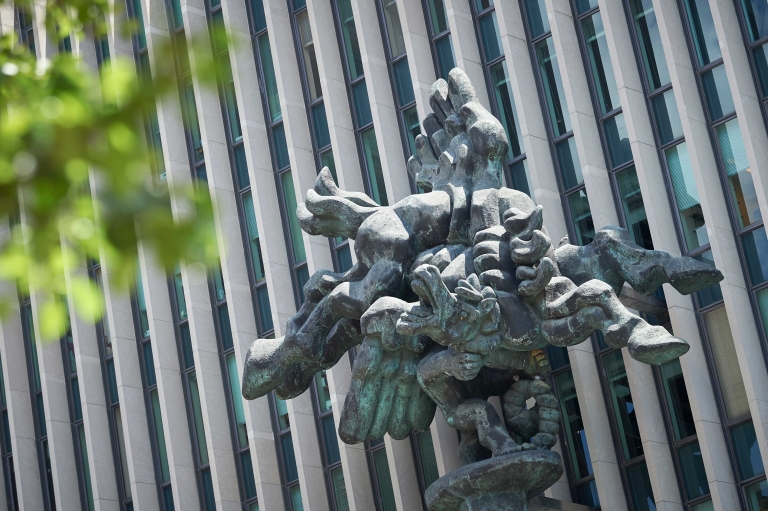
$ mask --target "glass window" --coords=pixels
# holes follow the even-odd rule
[[[280,441],[281,447],[286,478],[286,482],[291,482],[298,479],[298,473],[292,440],[290,432],[289,433],[280,437]]]
[[[691,507],[691,511],[715,511],[715,509],[712,501],[710,500],[697,505]]]
[[[190,397],[192,405],[194,422],[195,423],[197,451],[200,459],[200,464],[204,465],[208,464],[208,450],[206,438],[198,385],[195,371],[188,374],[188,380],[190,392]]]
[[[568,196],[568,201],[575,232],[576,236],[575,244],[583,246],[592,242],[594,238],[595,234],[594,226],[586,190],[582,189]]]
[[[72,398],[74,411],[75,420],[79,421],[83,418],[81,400],[79,387],[78,378],[72,378],[71,383]]]
[[[684,142],[665,151],[667,163],[676,200],[683,232],[688,250],[693,250],[709,243],[704,217],[700,202],[686,143]]]
[[[629,0],[635,25],[636,34],[642,55],[646,79],[650,90],[655,90],[669,83],[670,79],[656,16],[653,5],[652,0]]]
[[[244,448],[248,446],[247,426],[246,424],[241,389],[239,381],[239,373],[234,352],[226,356],[226,360],[229,376],[229,380],[238,438],[240,448]]]
[[[715,121],[734,112],[735,108],[728,81],[724,65],[722,64],[702,74],[702,83],[709,113],[712,121]]]
[[[428,487],[440,477],[436,461],[432,436],[431,432],[428,428],[427,430],[420,432],[415,436],[419,447],[419,456],[421,461],[422,473],[424,480],[425,487]]]
[[[531,37],[535,38],[550,31],[550,26],[546,9],[545,0],[525,0],[525,3]]]
[[[626,472],[633,506],[631,507],[636,511],[656,511],[655,502],[646,463],[644,462],[628,468]]]
[[[94,510],[93,494],[87,446],[84,428],[82,423],[77,426],[79,439],[82,468],[86,490],[86,496],[88,503],[87,510]]]
[[[174,266],[173,276],[176,298],[177,312],[180,319],[185,319],[187,316],[187,310],[184,292],[184,288],[180,266],[177,262]]]
[[[287,402],[277,397],[275,397],[276,412],[278,417],[278,421],[279,429],[282,430],[286,429],[290,427],[290,422],[288,413],[287,408]]]
[[[240,463],[244,481],[246,499],[251,499],[256,497],[256,488],[251,455],[249,449],[240,454]]]
[[[608,150],[612,166],[617,167],[632,160],[633,158],[626,125],[623,112],[604,121],[603,123]]]
[[[297,202],[293,180],[291,171],[286,171],[280,175],[282,186],[282,192],[288,220],[294,256],[294,263],[297,264],[306,261],[306,254],[301,230],[296,213],[297,207]]]
[[[351,6],[350,0],[339,0],[337,2],[344,43],[344,47],[349,71],[350,79],[353,80],[362,75],[363,71],[362,60],[356,30],[354,16]]]
[[[372,117],[366,84],[365,80],[362,80],[352,86],[352,92],[358,126],[360,128],[369,124],[372,123]]]
[[[761,214],[753,181],[749,162],[745,150],[741,132],[737,119],[733,119],[716,127],[716,132],[723,164],[726,174],[737,218],[741,228],[749,225],[761,219]]]
[[[551,366],[552,370],[556,370],[560,368],[564,367],[570,364],[570,362],[567,347],[560,347],[549,345],[546,349],[546,353]]]
[[[297,285],[299,290],[299,294],[300,302],[303,303],[305,299],[303,288],[308,281],[310,277],[308,268],[306,264],[305,264],[299,268],[295,270]]]
[[[260,56],[262,71],[268,106],[272,122],[276,122],[282,118],[282,114],[276,79],[268,34],[265,33],[258,37],[259,56]]]
[[[110,404],[118,403],[119,397],[116,379],[114,364],[114,359],[110,359],[106,361],[107,378],[108,380]],[[42,405],[42,401],[39,401],[39,404]]]
[[[147,381],[147,386],[151,387],[152,386],[156,385],[156,375],[153,356],[151,342],[148,341],[143,344],[142,349],[145,369]]]
[[[371,197],[378,203],[383,206],[388,205],[388,201],[377,144],[375,132],[372,128],[362,134],[362,138],[366,167],[368,172],[371,190]]]
[[[765,472],[755,431],[752,421],[750,421],[735,427],[731,428],[731,432],[738,469],[742,480],[757,476]]]
[[[384,0],[384,14],[389,43],[390,57],[394,58],[406,52],[405,43],[398,11],[396,0]]]
[[[321,413],[331,409],[331,399],[327,375],[325,370],[322,370],[315,374],[315,380],[318,397],[318,402]]]
[[[535,201],[535,198],[533,192],[533,187],[527,163],[527,158],[510,166],[511,183],[513,188],[527,194]]]
[[[174,28],[179,28],[183,27],[183,20],[180,0],[171,0],[172,8],[172,17],[174,25],[173,29]]]
[[[439,77],[448,80],[450,70],[455,67],[455,60],[453,51],[452,42],[450,35],[447,35],[435,41],[435,50],[438,63],[439,73],[440,73]]]
[[[313,126],[317,145],[318,148],[323,148],[331,144],[330,135],[327,120],[326,111],[323,102],[312,107]]]
[[[306,0],[294,0],[292,1],[294,10],[297,10],[305,6],[306,6]]]
[[[536,44],[536,53],[540,69],[542,81],[546,96],[550,119],[555,137],[558,137],[570,131],[571,131],[571,122],[563,89],[563,87],[553,40],[551,36]]]
[[[122,481],[125,499],[130,499],[132,496],[132,492],[130,474],[128,468],[124,436],[121,412],[120,406],[114,408],[114,418],[118,444],[119,454],[122,470]]]
[[[280,123],[272,129],[275,158],[278,168],[278,169],[282,169],[286,167],[290,164],[287,142],[285,134],[285,129],[283,123]]]
[[[345,272],[349,270],[353,267],[350,248],[349,245],[346,245],[337,250],[337,259],[339,267],[339,272]]]
[[[720,307],[704,315],[704,320],[720,389],[728,419],[737,419],[749,414],[749,406],[727,314],[725,307]]]
[[[266,19],[264,11],[263,0],[250,0],[251,5],[252,9],[251,9],[254,20],[254,32],[258,32],[266,28]]]
[[[405,125],[406,135],[408,142],[409,150],[409,154],[415,154],[416,150],[415,145],[415,139],[421,132],[420,123],[416,106],[414,106],[404,111],[403,116]]]
[[[656,96],[651,99],[654,114],[661,144],[663,145],[683,136],[683,131],[678,112],[674,92],[671,88],[662,94]]]
[[[761,227],[742,236],[742,243],[752,284],[756,285],[768,280],[768,240],[765,227]]]
[[[184,322],[179,328],[181,337],[182,347],[183,356],[185,365],[185,370],[195,366],[194,355],[192,350],[191,341],[191,337],[188,322]]]
[[[141,0],[133,0],[131,3],[133,12],[133,16],[137,22],[136,35],[139,49],[143,49],[146,48],[146,37],[144,24],[141,5]]]
[[[701,450],[698,441],[678,449],[678,458],[681,469],[684,489],[688,499],[694,499],[706,495],[710,493],[703,461]]]
[[[256,289],[257,304],[258,302],[260,320],[262,329],[262,332],[267,332],[273,330],[273,324],[268,292],[267,286],[264,285]]]
[[[348,511],[349,507],[344,477],[343,469],[340,467],[333,469],[330,473],[336,505],[336,509],[339,511]]]
[[[414,92],[407,58],[404,58],[393,64],[393,71],[399,104],[401,106],[409,104],[415,100]]]
[[[290,487],[289,491],[292,511],[303,511],[303,502],[299,485]]]
[[[598,7],[598,0],[575,0],[577,10],[578,14],[582,14],[594,8]]]
[[[250,185],[250,178],[248,173],[248,169],[244,145],[240,144],[233,148],[234,165],[237,178],[237,185],[240,190]]]
[[[749,511],[762,511],[766,509],[766,505],[768,502],[768,482],[764,480],[748,486],[745,490],[746,497],[749,507]]]
[[[753,54],[757,72],[761,87],[762,97],[768,95],[768,43],[766,43],[753,50]]]
[[[718,283],[696,292],[698,298],[700,307],[706,307],[714,303],[721,301],[723,297],[719,282]],[[694,257],[698,261],[704,262],[714,267],[715,265],[713,255],[711,250],[708,250]]]
[[[183,101],[186,114],[187,128],[192,143],[193,157],[195,162],[201,162],[204,156],[201,135],[195,101],[195,96],[193,84],[191,80],[183,85]]]
[[[215,494],[213,487],[212,477],[210,468],[206,468],[201,471],[201,475],[203,490],[204,509],[207,511],[216,511]]]
[[[603,361],[611,397],[612,405],[620,437],[624,459],[629,460],[643,454],[643,448],[631,393],[621,350],[616,350],[603,357]]]
[[[620,107],[619,96],[606,39],[600,11],[582,21],[583,34],[589,59],[590,67],[595,85],[601,112],[604,114]],[[590,4],[589,0],[580,0],[582,4]]]
[[[573,374],[571,370],[555,376],[555,381],[567,443],[568,452],[575,479],[579,480],[593,473],[593,469],[584,425],[577,397]]]
[[[449,29],[449,25],[444,0],[428,0],[428,4],[432,26],[433,35],[439,34]]]
[[[161,478],[164,483],[170,481],[170,476],[166,445],[164,435],[164,431],[161,408],[157,389],[153,389],[150,393],[150,397],[152,405],[154,431],[158,449],[158,453],[160,460]]]
[[[653,245],[645,208],[635,167],[632,166],[617,173],[616,178],[623,211],[627,228],[630,232],[638,245],[649,250],[653,250]]]
[[[395,499],[394,495],[386,450],[382,448],[373,453],[373,458],[378,488],[382,505],[382,511],[396,511]]]
[[[503,55],[503,49],[500,37],[495,11],[494,11],[479,18],[478,20],[481,38],[485,56],[487,63]]]
[[[740,0],[744,11],[748,29],[752,41],[756,41],[768,35],[768,0]]]
[[[601,507],[598,493],[596,487],[596,481],[593,479],[576,487],[576,499],[578,503],[586,506],[590,506],[598,509]]]
[[[674,436],[676,440],[681,440],[690,436],[696,434],[694,421],[681,366],[679,360],[675,359],[660,366],[660,369],[664,392],[674,432]]]
[[[583,183],[583,177],[575,141],[575,137],[572,136],[566,140],[557,144],[556,149],[561,175],[562,176],[564,189],[568,190]]]
[[[700,65],[705,66],[710,63],[717,60],[722,56],[709,4],[709,0],[686,0],[685,5],[691,31],[693,38],[697,56]]]
[[[233,141],[239,141],[242,137],[242,133],[236,96],[233,77],[228,52],[219,59],[222,78],[225,103],[227,108],[227,115],[228,127],[230,131],[230,135]]]
[[[250,190],[243,195],[243,207],[245,216],[247,232],[250,243],[250,249],[253,266],[254,277],[257,282],[265,279],[265,273],[261,251],[258,228],[255,213],[255,207]]]
[[[230,322],[228,312],[228,308],[226,302],[216,308],[219,321],[219,325],[221,337],[222,349],[227,350],[233,347],[233,341]]]
[[[321,424],[327,459],[327,463],[330,465],[340,461],[340,454],[339,450],[335,424],[333,414],[325,416],[321,420]]]
[[[303,55],[303,63],[309,91],[310,100],[313,101],[322,95],[322,90],[313,40],[310,22],[308,16],[308,11],[304,11],[296,16],[296,18]]]
[[[519,124],[518,125],[515,103],[505,60],[489,68],[499,115],[506,132],[509,143],[508,152],[508,158],[513,159],[520,155],[524,152]]]

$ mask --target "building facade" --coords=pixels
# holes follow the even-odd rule
[[[322,167],[328,166],[342,189],[365,192],[381,204],[392,204],[417,190],[404,167],[429,106],[430,85],[457,65],[471,77],[482,103],[502,121],[510,140],[505,184],[528,193],[545,211],[550,237],[585,245],[603,225],[625,226],[639,245],[711,262],[726,275],[721,284],[686,297],[667,286],[655,297],[663,307],[647,319],[666,325],[692,345],[689,354],[660,367],[646,366],[595,339],[572,348],[549,350],[562,418],[558,445],[567,471],[546,496],[614,511],[768,510],[768,242],[762,214],[768,214],[768,0],[115,0],[107,38],[66,41],[57,47],[44,34],[45,1],[23,10],[0,4],[2,33],[12,32],[40,58],[70,50],[95,70],[115,55],[133,59],[138,77],[149,78],[159,66],[174,66],[179,93],[164,98],[145,116],[146,142],[154,151],[153,169],[161,181],[206,185],[213,199],[221,265],[206,269],[181,263],[167,273],[140,244],[137,249],[140,273],[130,294],[111,289],[109,268],[86,260],[79,269],[103,290],[106,315],[95,327],[73,317],[69,333],[58,343],[38,343],[38,300],[6,285],[1,297],[10,312],[0,324],[0,430],[1,510],[265,511],[408,511],[424,509],[423,492],[434,480],[459,466],[457,434],[438,413],[430,429],[405,439],[345,445],[335,433],[351,375],[351,357],[317,375],[311,389],[295,399],[242,400],[239,380],[246,350],[254,339],[278,336],[304,299],[302,286],[317,269],[347,270],[354,264],[353,240],[312,237],[301,231],[294,211]],[[216,89],[201,84],[192,70],[214,58],[222,65]],[[191,45],[192,38],[221,25],[231,35],[232,45],[212,36],[207,45]],[[158,48],[170,42],[174,62],[160,61]],[[131,39],[122,36],[128,22],[137,28]],[[8,238],[11,225],[0,225],[0,237]],[[171,204],[178,214],[188,214],[183,204]]]

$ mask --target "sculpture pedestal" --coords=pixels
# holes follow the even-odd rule
[[[429,511],[528,511],[528,500],[533,496],[537,495],[556,482],[563,473],[561,458],[556,452],[547,450],[531,450],[492,458],[464,466],[440,478],[427,489],[425,497]]]

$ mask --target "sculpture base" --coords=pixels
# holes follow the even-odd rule
[[[440,478],[427,489],[425,497],[429,511],[528,511],[528,500],[548,488],[558,480],[563,472],[561,457],[556,452],[547,450],[532,450],[505,455],[485,460],[462,467]]]

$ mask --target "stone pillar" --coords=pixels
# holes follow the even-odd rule
[[[396,505],[398,511],[406,511],[417,510],[421,508],[421,498],[416,469],[410,438],[399,440],[394,440],[387,434],[384,438],[390,474]]]
[[[397,5],[403,33],[413,87],[420,120],[432,111],[429,102],[429,94],[433,83],[437,78],[431,48],[431,37],[428,29],[423,2],[417,1],[398,0]]]

